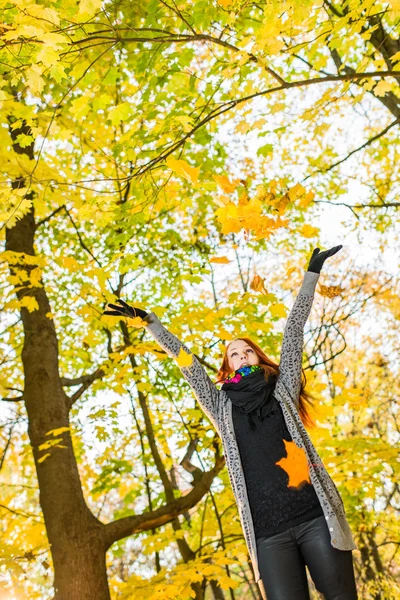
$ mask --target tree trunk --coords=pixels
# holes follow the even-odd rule
[[[93,530],[89,532],[85,532],[80,539],[68,539],[66,544],[58,543],[52,553],[53,557],[55,574],[54,584],[55,590],[54,600],[110,600],[110,596],[107,577],[105,555],[102,540],[102,532]]]
[[[55,600],[109,600],[105,560],[105,526],[95,518],[85,503],[70,434],[67,399],[61,384],[58,366],[58,342],[54,322],[49,314],[51,310],[43,284],[39,287],[29,287],[29,274],[35,266],[24,260],[22,253],[31,257],[35,256],[34,245],[35,223],[33,206],[13,227],[6,229],[6,250],[19,254],[18,263],[10,258],[10,269],[13,275],[17,273],[26,281],[15,289],[18,300],[28,297],[34,297],[39,307],[31,312],[22,305],[21,314],[24,331],[24,341],[22,353],[25,386],[23,396],[28,416],[28,431],[37,473],[40,492],[40,500],[55,570]],[[21,148],[15,140],[20,133],[30,133],[25,124],[11,131],[15,152],[33,157],[33,147]],[[14,188],[23,187],[25,182],[21,177],[13,183]]]

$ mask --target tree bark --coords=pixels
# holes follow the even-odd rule
[[[40,501],[53,559],[55,574],[55,600],[106,600],[110,599],[105,567],[105,526],[95,518],[85,503],[70,434],[67,401],[59,376],[58,353],[58,342],[54,322],[50,316],[51,308],[42,282],[40,287],[29,287],[29,275],[34,266],[23,260],[23,255],[35,256],[34,244],[35,226],[34,207],[12,227],[6,229],[6,250],[20,254],[18,264],[11,259],[11,272],[21,274],[26,282],[15,289],[18,300],[28,296],[35,298],[39,308],[31,312],[22,305],[21,315],[24,331],[22,358],[25,386],[23,395],[28,417],[28,432],[36,468],[40,492]],[[11,131],[14,151],[20,154],[26,154],[33,160],[33,145],[22,149],[15,140],[20,133],[29,133],[26,124]],[[23,187],[25,182],[22,177],[14,182],[13,188]]]

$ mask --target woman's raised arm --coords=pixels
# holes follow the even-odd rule
[[[297,297],[288,317],[284,332],[280,360],[280,373],[275,387],[283,386],[292,399],[296,407],[298,407],[301,388],[302,360],[302,356],[304,341],[304,327],[310,313],[314,297],[315,290],[322,266],[325,260],[340,250],[344,246],[340,245],[321,253],[319,247],[314,250]]]
[[[197,400],[204,413],[206,414],[219,433],[218,416],[218,408],[219,394],[218,390],[199,361],[181,341],[164,327],[158,318],[153,312],[148,313],[140,309],[131,307],[122,300],[118,300],[121,306],[110,304],[112,311],[106,310],[103,314],[133,318],[137,316],[141,317],[146,324],[145,327],[151,334],[163,350],[172,358],[177,358],[182,348],[191,357],[192,361],[189,367],[180,367],[182,373],[194,392]]]

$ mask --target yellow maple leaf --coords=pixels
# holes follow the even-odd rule
[[[373,91],[374,95],[382,97],[383,96],[388,92],[392,90],[393,88],[393,84],[389,81],[385,79],[381,79],[374,88]]]
[[[167,167],[174,171],[177,174],[182,176],[189,181],[193,183],[197,182],[200,170],[200,167],[193,167],[183,160],[179,160],[171,158],[167,158],[166,163]]]
[[[301,229],[300,228],[300,233],[305,237],[309,238],[314,237],[319,233],[319,228],[313,227],[309,225],[305,224],[304,223]]]
[[[287,456],[281,459],[277,462],[275,464],[283,469],[289,475],[288,487],[300,487],[305,482],[311,483],[309,473],[307,456],[303,448],[299,448],[294,442],[284,441]]]
[[[286,306],[282,303],[278,303],[273,305],[270,308],[271,315],[275,317],[281,318],[286,316],[287,310]]]
[[[81,0],[80,4],[79,5],[79,10],[78,15],[79,17],[84,16],[89,16],[93,15],[100,10],[102,2],[102,0]]]
[[[41,76],[42,70],[39,65],[33,65],[27,69],[25,73],[27,84],[33,94],[40,94],[43,90],[45,83],[44,79]]]
[[[240,182],[240,179],[235,179],[232,183],[227,176],[223,175],[219,176],[220,175],[213,175],[213,178],[222,189],[225,193],[232,193]]]
[[[176,358],[179,367],[190,367],[193,361],[193,355],[189,353],[189,354],[185,352],[185,350],[181,346],[179,354]]]
[[[27,308],[29,312],[34,312],[35,310],[39,310],[39,306],[37,301],[35,297],[31,296],[23,296],[19,302],[21,307],[23,306],[23,307]]]

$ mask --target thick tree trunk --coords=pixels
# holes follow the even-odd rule
[[[105,561],[105,526],[95,518],[85,503],[70,434],[67,399],[61,384],[58,366],[58,342],[54,323],[49,314],[51,310],[44,287],[28,287],[29,283],[18,285],[15,292],[19,299],[29,296],[36,299],[39,308],[31,312],[25,307],[20,308],[24,331],[24,343],[22,353],[25,386],[23,395],[29,421],[28,430],[38,478],[40,493],[40,501],[52,554],[55,572],[55,600],[109,600]],[[35,255],[34,247],[35,221],[33,207],[23,218],[17,221],[14,227],[6,229],[6,250],[21,254],[17,265],[11,258],[11,270],[13,274],[19,272],[26,280],[34,266],[24,262],[21,252],[31,257]],[[23,126],[11,132],[15,152],[33,157],[33,147],[20,148],[15,139],[21,133],[28,133]],[[22,187],[25,182],[21,179],[14,182],[14,187]]]
[[[107,577],[105,557],[105,552],[103,548],[101,531],[96,534],[95,530],[82,534],[80,539],[69,539],[65,545],[59,542],[52,552],[54,564],[55,577],[54,581],[55,593],[54,600],[110,600],[110,596]]]

